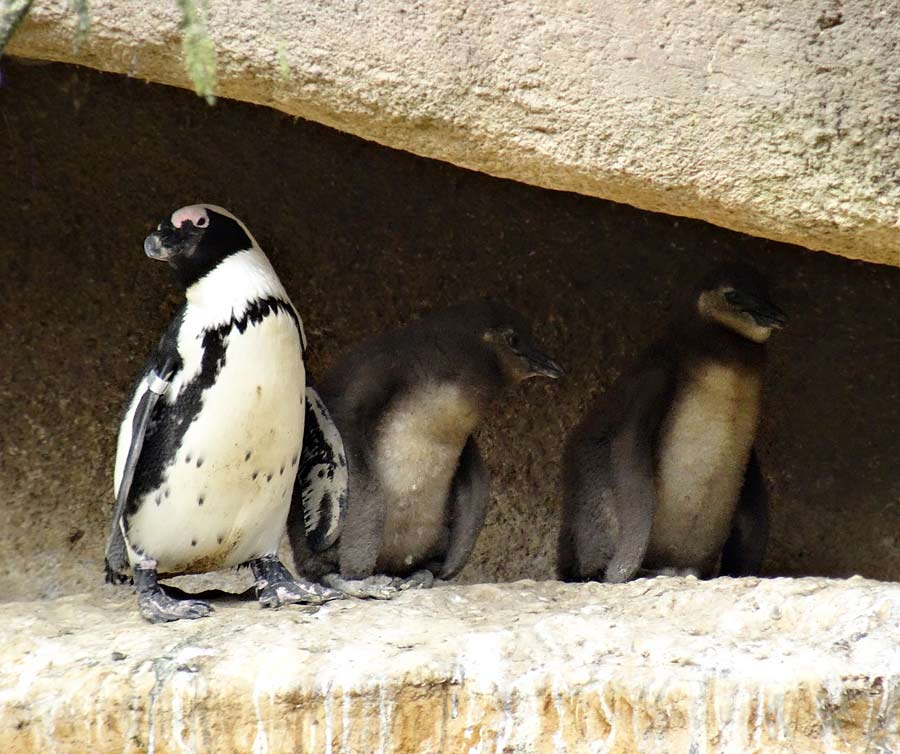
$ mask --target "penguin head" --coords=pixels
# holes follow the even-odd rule
[[[724,327],[753,342],[760,343],[767,341],[773,329],[782,329],[788,321],[785,313],[771,302],[765,280],[761,274],[751,267],[741,264],[722,266],[711,274],[702,286],[696,300],[696,308],[701,317]]]
[[[536,341],[525,319],[519,313],[504,305],[493,302],[483,302],[481,310],[481,316],[476,318],[477,334],[495,356],[506,378],[513,382],[519,382],[528,378],[541,376],[556,380],[564,375],[563,369],[545,353]]]
[[[197,204],[178,209],[144,240],[144,250],[148,257],[167,262],[173,269],[180,284],[186,289],[202,278],[229,256],[254,247],[255,242],[243,223],[226,210],[213,205]]]

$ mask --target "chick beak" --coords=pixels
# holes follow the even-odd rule
[[[736,290],[727,292],[726,297],[729,304],[740,312],[750,315],[758,326],[773,329],[783,329],[787,323],[787,316],[783,311],[766,299],[760,298],[743,291]]]
[[[748,309],[748,313],[752,316],[757,325],[773,329],[783,329],[787,323],[787,316],[782,310],[770,303],[758,301],[752,308]]]
[[[530,372],[530,376],[543,376],[552,379],[559,379],[565,375],[564,370],[554,361],[539,351],[530,355],[527,360]]]

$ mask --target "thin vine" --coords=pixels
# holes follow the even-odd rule
[[[194,0],[176,0],[181,12],[182,48],[185,68],[197,94],[205,98],[210,105],[215,101],[216,70],[217,66],[215,47],[207,31],[205,13]]]
[[[32,0],[3,0],[2,12],[0,10],[0,55],[5,48],[7,43],[27,13],[32,3]]]
[[[209,104],[214,104],[217,75],[217,62],[215,46],[207,30],[205,7],[194,0],[175,0],[181,14],[180,28],[182,35],[182,51],[185,69],[196,93],[206,99]],[[30,10],[33,0],[0,0],[0,57],[17,28]],[[88,35],[90,28],[89,0],[69,0],[70,8],[77,18],[77,23],[73,46],[76,51]]]

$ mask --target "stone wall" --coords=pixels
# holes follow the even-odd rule
[[[744,232],[873,261],[900,265],[900,191],[897,144],[900,137],[900,58],[893,7],[877,0],[824,0],[802,3],[723,3],[718,0],[673,3],[662,0],[618,0],[603,3],[501,2],[494,0],[355,0],[239,2],[208,0],[208,28],[218,56],[219,94],[273,107],[391,146],[487,173],[551,188],[575,191],[672,214],[696,217]],[[114,0],[90,4],[91,29],[76,46],[76,17],[66,0],[39,0],[8,48],[14,54],[83,64],[140,78],[182,86],[189,85],[182,58],[178,3]]]
[[[587,407],[658,333],[678,292],[720,259],[745,259],[770,274],[776,299],[791,315],[791,326],[772,340],[770,373],[759,447],[772,494],[773,529],[766,574],[900,577],[900,480],[897,469],[900,397],[900,320],[896,317],[900,270],[844,260],[591,198],[528,187],[397,152],[265,109],[223,100],[211,108],[188,92],[60,65],[27,66],[4,62],[4,85],[0,90],[0,352],[0,599],[58,596],[100,588],[103,540],[112,506],[111,475],[118,418],[128,387],[179,300],[165,268],[145,259],[141,239],[173,208],[199,200],[222,204],[243,217],[269,254],[304,318],[312,345],[311,370],[320,373],[350,344],[427,309],[482,295],[503,298],[527,314],[548,350],[570,373],[560,384],[535,381],[507,394],[479,433],[493,477],[492,509],[464,582],[551,578],[559,500],[559,458],[564,437]]]

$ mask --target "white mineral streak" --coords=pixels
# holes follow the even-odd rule
[[[252,604],[221,603],[213,618],[155,627],[142,623],[127,590],[110,590],[106,601],[79,597],[0,606],[0,750],[5,754],[275,754],[305,752],[404,754],[544,754],[800,753],[900,752],[900,585],[858,579],[695,580],[664,578],[616,586],[521,582],[515,584],[450,587],[406,593],[393,602],[331,602],[313,616],[292,609],[265,613]]]
[[[208,0],[208,28],[217,52],[219,95],[266,105],[394,147],[502,177],[611,199],[651,210],[699,218],[740,231],[877,262],[900,265],[900,49],[897,43],[897,0],[723,3],[719,0],[613,0],[606,2],[427,0],[412,3],[387,0],[247,1]],[[76,18],[68,0],[39,0],[7,49],[11,54],[81,64],[158,82],[190,87],[182,61],[177,3],[117,0],[90,3],[91,28],[84,42],[74,45]]]

